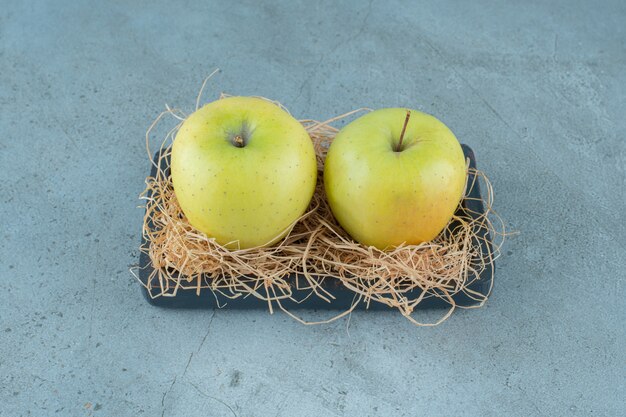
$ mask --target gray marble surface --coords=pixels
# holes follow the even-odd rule
[[[406,2],[376,0],[337,2],[68,1],[4,2],[0,8],[0,292],[0,416],[317,416],[616,416],[625,414],[625,343],[626,138],[626,5],[623,1],[477,2],[446,1]],[[268,96],[282,101],[296,117],[326,118],[360,107],[410,106],[436,115],[476,151],[479,165],[491,177],[496,193],[496,209],[519,234],[508,241],[498,264],[495,291],[484,309],[459,312],[436,328],[416,328],[396,313],[361,312],[329,325],[306,327],[280,313],[228,311],[168,311],[147,306],[127,268],[137,262],[142,213],[138,200],[149,165],[143,139],[146,128],[166,103],[190,111],[202,79],[217,66],[223,70],[207,87],[205,101],[222,93]],[[437,312],[417,314],[423,320],[437,319]],[[308,318],[320,318],[322,313],[304,312]]]

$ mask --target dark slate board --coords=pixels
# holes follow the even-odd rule
[[[151,287],[151,294],[144,285],[140,286],[147,302],[155,306],[171,308],[211,308],[220,307],[238,309],[268,308],[268,303],[253,296],[241,297],[230,299],[216,293],[215,295],[208,289],[202,289],[199,297],[194,289],[178,289],[176,296],[167,296],[159,295],[161,291],[159,285],[158,278],[154,277]],[[292,289],[294,300],[305,300],[298,303],[287,299],[280,302],[285,309],[305,309],[346,310],[350,308],[355,300],[355,294],[346,288],[337,280],[333,278],[329,278],[323,281],[323,286],[336,298],[330,303],[314,295],[306,298],[310,291],[304,290]],[[470,198],[463,201],[463,206],[471,213],[478,215],[484,212],[484,207],[482,203],[479,184],[470,173],[467,184],[469,189],[467,194]],[[495,272],[495,263],[485,269],[479,277],[469,276],[471,283],[467,288],[472,291],[487,295]],[[139,278],[145,285],[153,270],[151,262],[148,255],[142,251],[140,255]],[[451,306],[445,299],[430,295],[418,304],[417,308],[447,308]],[[461,291],[452,297],[458,306],[473,306],[479,302]],[[386,310],[392,308],[382,303],[371,301],[368,307],[365,301],[361,301],[354,309]],[[487,253],[492,251],[491,239],[487,231],[482,229],[481,244],[483,253]],[[472,149],[466,145],[461,145],[465,155],[470,161],[470,168],[476,168],[476,162]],[[407,297],[416,298],[421,293],[418,289],[406,294]],[[169,166],[169,162],[164,158],[161,165],[164,169]],[[151,176],[156,176],[156,167],[152,164]],[[154,157],[154,161],[159,161],[159,152]],[[142,247],[147,243],[142,235]],[[292,281],[297,278],[291,277]]]

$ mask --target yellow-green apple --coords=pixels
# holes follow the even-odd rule
[[[190,224],[229,249],[257,247],[274,244],[305,211],[314,192],[317,174],[316,158],[310,137],[301,124],[285,111],[267,100],[251,97],[229,97],[209,103],[189,116],[180,127],[173,144],[171,160],[171,172],[175,195]]]
[[[335,217],[343,228],[358,242],[381,249],[388,249],[404,244],[417,244],[434,239],[449,222],[462,197],[466,176],[466,167],[463,151],[457,139],[448,127],[433,116],[414,110],[399,108],[387,108],[371,112],[346,125],[337,135],[330,147],[326,158],[323,179],[328,202]]]

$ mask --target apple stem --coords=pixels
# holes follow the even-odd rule
[[[398,144],[395,150],[396,152],[400,152],[402,149],[402,144],[405,133],[411,114],[410,110],[407,110],[406,116],[402,130],[400,136]]]
[[[241,135],[236,135],[233,139],[233,144],[237,147],[241,148],[244,147],[244,141]]]

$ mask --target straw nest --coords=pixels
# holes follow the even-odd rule
[[[406,245],[387,252],[356,243],[336,222],[325,199],[322,173],[326,152],[338,130],[333,124],[366,109],[361,109],[321,122],[308,119],[300,121],[311,137],[316,152],[319,175],[316,190],[306,213],[290,226],[288,233],[276,246],[241,250],[228,250],[189,224],[177,201],[168,169],[161,164],[169,159],[170,145],[186,116],[180,111],[168,107],[151,125],[146,135],[147,150],[151,158],[150,142],[155,128],[167,115],[176,119],[175,127],[165,133],[160,148],[160,160],[151,162],[157,166],[157,175],[146,178],[146,188],[140,197],[146,201],[143,234],[146,243],[140,249],[148,254],[154,269],[151,282],[158,281],[158,296],[175,296],[179,289],[196,289],[198,296],[204,288],[230,299],[250,295],[266,302],[271,313],[277,307],[301,322],[310,324],[282,306],[285,299],[294,300],[293,289],[306,290],[308,297],[318,297],[332,304],[334,297],[325,280],[338,280],[355,294],[353,306],[330,319],[313,323],[327,322],[349,314],[359,302],[383,303],[400,311],[402,315],[417,325],[436,325],[448,318],[457,306],[452,296],[461,292],[477,300],[475,307],[483,306],[489,294],[476,293],[469,289],[472,280],[488,270],[498,256],[504,236],[504,225],[493,209],[493,189],[484,173],[474,169],[471,178],[482,183],[482,202],[486,211],[479,215],[460,209],[443,232],[432,241],[416,245]],[[427,297],[442,297],[450,306],[435,323],[423,323],[414,318],[414,310]],[[492,245],[481,245],[481,240],[490,235],[495,241]],[[297,279],[289,278],[296,273]],[[201,92],[195,106],[200,102]]]

